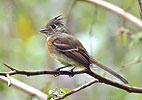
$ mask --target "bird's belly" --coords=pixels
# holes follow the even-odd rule
[[[46,48],[51,57],[52,57],[58,61],[59,62],[63,64],[64,65],[68,65],[69,64],[76,67],[82,67],[82,65],[70,58],[59,52],[52,46],[52,41],[54,40],[50,39],[49,39],[46,44]]]
[[[76,67],[82,67],[82,65],[75,61],[70,58],[69,58],[61,53],[55,53],[50,55],[59,62],[63,64],[64,65],[68,65],[69,64]]]

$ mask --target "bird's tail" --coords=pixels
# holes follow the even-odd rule
[[[119,79],[126,84],[128,84],[128,81],[116,72],[109,68],[104,65],[101,64],[92,57],[90,57],[90,59],[91,63],[95,64],[97,66],[106,71],[114,76]]]

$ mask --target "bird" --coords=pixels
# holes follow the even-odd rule
[[[85,68],[89,71],[91,71],[90,65],[91,66],[93,64],[98,65],[98,67],[99,67],[111,74],[123,82],[123,83],[128,84],[128,81],[116,72],[102,64],[101,64],[97,61],[90,55],[89,54],[82,44],[70,31],[67,26],[63,23],[63,19],[62,15],[59,15],[50,20],[49,21],[46,25],[44,29],[40,29],[40,33],[44,34],[47,38],[46,43],[45,43],[47,51],[48,51],[49,55],[59,62],[65,66],[57,68],[58,71],[60,71],[60,69],[64,69],[62,68],[73,66],[72,70],[71,70],[73,73],[73,69],[76,67],[80,67]]]

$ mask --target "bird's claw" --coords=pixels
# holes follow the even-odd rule
[[[75,75],[73,70],[76,68],[74,66],[70,71],[69,77],[73,77]]]
[[[56,76],[54,77],[60,76],[61,72],[60,73],[60,68],[58,68],[56,69],[57,73],[53,75]]]

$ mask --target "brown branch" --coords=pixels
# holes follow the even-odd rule
[[[89,70],[83,69],[85,70],[74,71],[75,76],[77,74],[81,74],[85,73],[99,80],[100,83],[104,83],[108,85],[109,85],[125,90],[129,92],[140,93],[142,93],[142,88],[133,87],[123,84],[116,82],[113,81],[103,77],[93,72],[87,71]],[[16,69],[11,66],[7,64],[4,65],[12,70],[14,69],[14,71],[10,72],[0,72],[0,75],[6,76],[7,74],[12,75],[18,74],[30,76],[35,75],[49,74],[54,75],[58,74],[58,71],[30,71],[20,70]],[[71,75],[72,73],[68,71],[62,71],[61,70],[60,75]]]
[[[18,74],[23,75],[29,76],[40,75],[46,74],[55,75],[59,74],[59,72],[55,70],[53,71],[51,71],[47,70],[49,71],[45,70],[39,70],[35,71],[34,69],[34,71],[30,70],[31,71],[25,70],[19,70],[15,68],[10,65],[6,64],[4,64],[5,66],[11,70],[13,71],[9,72],[0,72],[0,75],[7,76],[7,74],[12,75]],[[82,74],[87,72],[87,70],[85,69],[82,70],[74,71],[74,74]],[[60,74],[63,75],[71,75],[73,74],[69,71],[60,71]]]
[[[105,83],[105,84],[113,86],[127,91],[131,93],[133,92],[134,93],[142,93],[142,88],[139,88],[126,85],[115,82],[107,79],[103,77],[92,72],[88,72],[88,74],[94,77],[98,77],[97,78],[96,80],[93,80],[84,84],[79,87],[78,87],[63,95],[54,99],[55,100],[59,100],[63,99],[68,96],[73,94],[83,89],[88,87],[89,86],[93,85],[95,83]]]
[[[55,100],[59,100],[63,99],[68,96],[77,92],[89,86],[90,86],[95,83],[100,82],[96,79],[94,80],[93,80],[82,85],[81,86],[74,89],[64,95],[61,96],[54,99]]]
[[[95,83],[105,83],[105,84],[113,86],[127,91],[131,93],[131,92],[136,93],[142,93],[142,88],[139,88],[126,85],[122,84],[109,80],[94,73],[90,72],[88,72],[88,74],[94,77],[97,77],[98,80],[93,80],[84,84],[79,87],[76,88],[65,94],[61,96],[56,98],[55,100],[59,100],[63,99],[68,96],[73,94],[83,89],[88,87],[89,86],[93,85]]]
[[[130,92],[137,93],[142,93],[142,88],[133,87],[123,84],[116,82],[113,81],[103,77],[95,73],[88,71],[87,74],[91,75],[91,76],[96,78],[100,81],[98,82],[104,83],[108,85],[110,85],[121,89],[126,90],[126,91],[132,93]]]
[[[131,92],[138,93],[142,93],[142,88],[132,87],[127,85],[121,84],[119,82],[119,86],[117,82],[114,82],[107,79],[107,81],[105,77],[103,82],[103,80],[101,81],[97,80],[93,80],[80,86],[81,87],[78,87],[65,94],[61,96],[56,98],[55,100],[59,100],[63,99],[68,96],[73,94],[83,89],[88,87],[89,86],[93,85],[95,83],[104,83],[110,85],[110,81],[112,86],[120,88],[127,91],[131,93]],[[93,74],[91,73],[90,72],[91,76],[93,76],[95,75],[91,75]]]
[[[138,5],[140,12],[141,20],[142,18],[142,5],[141,0],[137,0]]]

